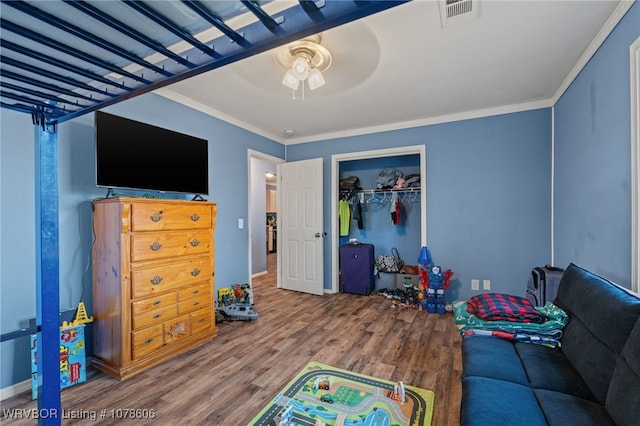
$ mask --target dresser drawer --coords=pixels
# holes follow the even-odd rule
[[[169,321],[168,321],[163,324],[164,332],[164,344],[170,344],[185,338],[189,337],[191,334],[191,319],[189,315],[184,315]]]
[[[131,258],[133,262],[160,259],[193,254],[209,253],[211,246],[211,232],[208,230],[193,230],[191,231],[173,231],[161,233],[144,233],[131,235]]]
[[[202,309],[204,310],[197,311],[191,314],[191,328],[192,334],[194,334],[201,331],[210,329],[213,323],[212,320],[212,310],[208,309]]]
[[[145,315],[152,311],[157,311],[166,307],[169,306],[175,305],[177,301],[177,296],[176,292],[172,292],[132,302],[132,316],[134,317]]]
[[[163,324],[159,324],[154,326],[137,331],[132,332],[132,358],[135,359],[139,357],[142,357],[160,348],[163,344]]]
[[[183,301],[178,302],[178,314],[184,314],[206,307],[210,305],[210,294],[205,294]]]
[[[189,299],[204,296],[210,297],[210,290],[211,286],[207,283],[208,284],[203,284],[189,287],[180,289],[178,292],[178,300],[181,302]]]
[[[175,205],[160,202],[158,203],[132,204],[131,209],[131,231],[141,231],[210,228],[212,223],[211,220],[211,208],[206,205],[200,205],[196,203],[185,205]]]
[[[186,261],[181,261],[165,265],[158,266],[134,270],[131,271],[131,297],[136,298],[164,292],[170,290],[187,285],[210,279],[212,271],[211,258],[204,258]]]
[[[132,329],[136,330],[153,324],[157,324],[175,317],[177,314],[177,304],[174,304],[150,311],[145,312],[139,315],[132,316]]]

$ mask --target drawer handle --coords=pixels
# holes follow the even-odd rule
[[[161,244],[157,241],[156,241],[151,245],[150,246],[151,250],[156,251],[160,250],[162,248],[162,244]]]
[[[196,247],[198,246],[200,242],[196,239],[194,238],[190,243],[192,247]]]
[[[162,214],[157,212],[150,216],[150,219],[154,222],[158,222],[162,220],[163,218]]]
[[[156,314],[152,317],[155,319],[157,319],[161,317],[163,315],[159,313],[157,314]]]
[[[149,281],[154,285],[157,285],[161,283],[163,280],[164,279],[160,276],[156,275]]]
[[[155,301],[151,304],[154,306],[160,305],[162,302],[158,300],[156,301]]]
[[[191,220],[195,222],[199,220],[200,218],[200,216],[199,215],[194,213],[191,217]]]
[[[193,289],[192,294],[198,294],[199,292],[199,290],[194,290]]]
[[[149,343],[153,342],[154,339],[153,338],[149,338],[147,339],[146,339],[144,343],[147,344],[151,344]]]
[[[191,275],[195,277],[196,276],[198,276],[201,272],[202,271],[197,268],[195,268],[191,271]]]
[[[206,320],[203,318],[202,318],[197,322],[202,323],[204,323]]]
[[[192,306],[196,306],[199,305],[199,302],[197,301],[193,303]]]

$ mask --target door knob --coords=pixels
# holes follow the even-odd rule
[[[321,233],[319,232],[315,234],[315,237],[318,238],[326,238],[327,236],[327,232],[323,232]]]

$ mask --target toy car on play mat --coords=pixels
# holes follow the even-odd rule
[[[229,319],[236,320],[252,320],[258,318],[258,312],[249,305],[247,304],[232,304],[230,305],[217,307],[220,312]]]

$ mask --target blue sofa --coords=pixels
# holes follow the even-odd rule
[[[489,426],[546,425],[640,425],[640,299],[608,281],[571,263],[563,276],[554,303],[566,311],[570,319],[564,330],[561,348],[557,349],[529,343],[520,343],[489,337],[465,338],[462,343],[463,368],[462,383],[461,425]]]

